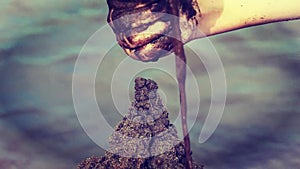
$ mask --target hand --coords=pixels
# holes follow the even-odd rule
[[[155,61],[164,56],[167,55],[173,51],[172,38],[168,36],[172,33],[171,18],[169,14],[171,11],[168,0],[140,0],[136,1],[126,0],[107,0],[109,8],[109,12],[107,20],[116,35],[119,44],[129,56],[137,60],[146,61]],[[181,39],[184,43],[188,41],[193,34],[194,29],[196,29],[199,22],[197,21],[201,18],[200,10],[196,1],[194,0],[179,0],[180,17]]]
[[[222,33],[251,26],[275,22],[290,20],[300,19],[300,6],[295,4],[295,0],[281,0],[277,1],[269,0],[253,0],[249,1],[239,0],[222,0],[218,1],[202,0],[179,0],[180,16],[181,40],[185,43],[191,40]],[[154,61],[172,52],[172,47],[170,42],[170,38],[162,35],[173,32],[168,20],[163,20],[163,16],[154,13],[159,12],[170,13],[168,0],[107,0],[109,9],[108,21],[115,33],[119,44],[129,56],[135,59],[143,61]],[[148,34],[142,32],[148,28],[152,28],[156,33]],[[132,13],[131,18],[127,16]],[[199,8],[201,6],[201,15]],[[202,30],[200,34],[198,30]],[[125,38],[127,34],[129,37]]]

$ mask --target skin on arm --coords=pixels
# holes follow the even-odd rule
[[[204,34],[191,35],[189,40],[200,38],[204,35],[209,36],[247,27],[264,24],[282,21],[286,21],[291,20],[300,19],[300,6],[298,0],[197,0],[199,6],[201,11],[201,18],[198,27]]]

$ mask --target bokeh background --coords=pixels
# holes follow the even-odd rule
[[[107,6],[105,1],[95,0],[52,0],[28,0],[24,1],[12,0],[1,0],[0,5],[0,134],[0,168],[7,169],[60,169],[75,168],[80,161],[92,155],[103,155],[103,150],[90,140],[81,127],[75,113],[72,100],[72,75],[75,62],[78,55],[86,40],[97,30],[102,26],[106,24]],[[300,77],[300,21],[290,21],[249,28],[219,35],[209,38],[215,47],[223,62],[227,80],[228,92],[226,106],[222,120],[213,136],[203,144],[198,144],[198,137],[210,103],[210,85],[206,71],[200,61],[189,55],[190,66],[196,76],[201,96],[201,104],[197,121],[191,131],[192,148],[194,160],[205,165],[206,169],[284,169],[297,169],[300,165]],[[96,81],[96,90],[99,106],[111,125],[115,125],[121,118],[121,114],[116,111],[109,92],[112,72],[126,56],[117,45],[104,60],[99,69]],[[173,121],[178,113],[178,101],[175,81],[170,76],[155,70],[146,71],[139,74],[146,74],[154,78],[165,92],[168,99],[167,105]],[[85,91],[85,82],[82,82],[82,90]]]

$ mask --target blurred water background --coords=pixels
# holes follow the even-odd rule
[[[1,0],[0,5],[0,134],[0,168],[7,169],[37,169],[56,168],[60,169],[73,168],[82,160],[92,155],[103,155],[103,150],[90,140],[81,127],[75,113],[72,100],[72,75],[75,62],[78,55],[86,40],[97,30],[106,23],[107,8],[106,1],[94,0],[35,1]],[[212,137],[204,144],[198,144],[198,137],[210,103],[210,86],[208,76],[201,62],[191,55],[189,59],[189,65],[196,76],[201,96],[201,104],[197,121],[191,131],[193,158],[198,162],[204,164],[207,169],[213,168],[224,169],[281,169],[285,168],[294,169],[299,168],[300,164],[300,98],[300,36],[300,21],[290,21],[249,28],[215,36],[209,38],[215,47],[223,62],[227,80],[228,93],[225,111],[221,123]],[[113,71],[126,56],[117,45],[104,60],[98,71],[96,82],[96,93],[99,105],[107,120],[113,125],[122,119],[114,106],[110,94],[110,84]],[[177,87],[173,78],[159,71],[150,70],[139,74],[149,74],[158,82],[165,94],[168,101],[167,105],[173,122],[178,113]],[[82,82],[82,90],[85,91],[85,82]]]

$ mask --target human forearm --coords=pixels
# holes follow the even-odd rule
[[[202,14],[199,25],[198,26],[205,35],[208,36],[222,33],[251,26],[269,23],[274,22],[290,20],[296,19],[300,19],[300,9],[299,0],[222,0],[216,0],[212,1],[206,0],[197,0]],[[203,36],[199,34],[191,38],[192,39],[199,38]]]

